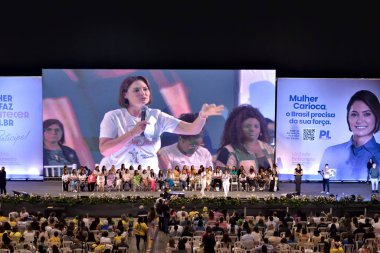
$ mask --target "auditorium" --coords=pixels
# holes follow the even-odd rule
[[[374,253],[380,251],[379,193],[380,165],[380,36],[375,4],[345,5],[344,12],[340,4],[239,2],[235,3],[143,3],[121,2],[95,3],[27,3],[21,6],[11,3],[3,8],[0,70],[0,253],[63,253],[192,252],[351,253]]]

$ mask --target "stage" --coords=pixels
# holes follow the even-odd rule
[[[49,194],[52,196],[58,196],[63,193],[68,196],[75,196],[77,195],[86,196],[94,194],[101,194],[101,192],[88,192],[86,187],[86,191],[77,193],[67,192],[62,192],[62,183],[58,181],[7,181],[7,190],[8,194],[13,195],[13,191],[24,192],[30,194],[41,195]],[[334,183],[330,183],[330,193],[339,197],[345,195],[361,195],[366,200],[370,200],[371,194],[371,185],[364,183]],[[247,198],[253,195],[257,196],[259,198],[274,194],[272,195],[279,197],[284,194],[293,193],[295,192],[295,184],[292,182],[284,182],[279,185],[280,190],[275,192],[263,191],[246,192],[240,191],[230,191],[229,196],[233,198]],[[322,182],[306,182],[301,184],[301,195],[316,196],[327,194],[321,194],[322,186]],[[142,191],[135,192],[126,190],[121,193],[126,196],[155,197],[160,195],[160,192]],[[205,191],[206,197],[220,197],[225,196],[223,192]],[[191,196],[195,195],[199,196],[201,192],[188,191],[184,191],[185,196]],[[105,191],[112,195],[120,194],[120,192],[114,190],[109,192]],[[182,190],[175,189],[176,193]]]

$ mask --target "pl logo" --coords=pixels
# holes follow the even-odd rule
[[[323,139],[327,140],[332,138],[329,136],[329,130],[320,130],[319,137],[319,139]]]

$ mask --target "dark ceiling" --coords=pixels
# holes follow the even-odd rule
[[[123,1],[103,1],[102,3],[81,1],[59,3],[55,1],[45,2],[30,1],[30,3],[14,3],[1,7],[0,24],[0,75],[41,75],[41,68],[126,68],[237,69],[243,68],[268,69],[276,69],[278,77],[337,77],[380,78],[380,18],[378,5],[351,4],[313,4],[309,1],[299,3],[286,1],[270,2],[236,1],[232,4],[205,1],[176,4],[165,2],[158,3]]]

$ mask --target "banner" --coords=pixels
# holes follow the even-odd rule
[[[294,169],[297,163],[301,164],[304,174],[303,180],[322,180],[318,172],[327,164],[335,172],[331,178],[333,180],[351,181],[366,180],[368,172],[367,163],[371,157],[380,163],[380,147],[377,143],[380,139],[380,134],[373,132],[379,117],[376,120],[376,103],[370,102],[372,109],[368,105],[357,103],[353,106],[347,107],[352,96],[363,89],[364,92],[359,93],[358,97],[366,97],[371,96],[376,100],[380,95],[380,80],[350,79],[301,79],[279,78],[277,83],[276,130],[276,160],[282,175],[282,179],[293,179]]]
[[[30,179],[37,180],[41,180],[43,175],[42,154],[42,83],[40,77],[0,77],[0,166],[6,167],[7,178],[21,180]]]

